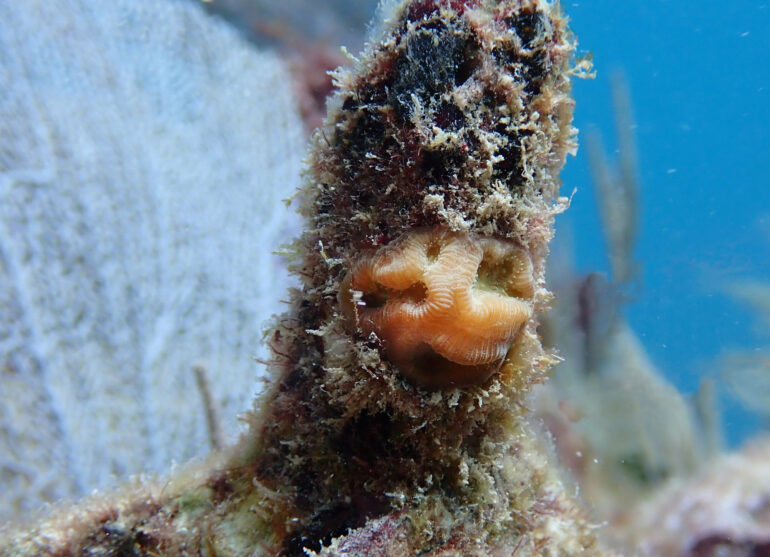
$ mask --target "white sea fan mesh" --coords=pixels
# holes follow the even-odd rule
[[[210,17],[192,2],[147,0],[0,0],[0,520],[49,500],[82,494],[114,482],[116,476],[167,470],[171,463],[208,452],[210,440],[193,366],[204,365],[229,437],[237,435],[237,413],[250,407],[261,366],[251,359],[267,355],[261,341],[265,319],[280,311],[288,279],[280,259],[271,252],[298,228],[298,219],[280,202],[298,186],[305,136],[294,106],[286,69],[274,54],[255,51],[222,22]]]

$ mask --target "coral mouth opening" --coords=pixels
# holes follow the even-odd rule
[[[474,288],[497,293],[509,297],[524,299],[531,299],[534,294],[534,286],[531,280],[531,269],[527,269],[531,262],[524,259],[523,252],[516,250],[503,255],[495,253],[485,253],[476,273]]]
[[[478,269],[474,286],[479,289],[491,291],[514,297],[522,297],[515,292],[511,285],[511,281],[515,275],[513,269],[513,262],[509,260],[490,261],[486,257],[481,263]]]
[[[377,309],[383,307],[390,301],[405,301],[417,304],[421,304],[427,300],[428,290],[423,282],[418,281],[406,289],[399,291],[388,289],[380,285],[376,285],[376,289],[368,291],[362,293],[359,305],[362,309]]]
[[[473,365],[466,365],[451,361],[438,353],[427,343],[423,343],[415,350],[411,359],[407,362],[399,362],[401,368],[416,383],[427,390],[438,390],[444,388],[466,386],[483,382],[493,375],[501,366],[503,359],[490,363]]]
[[[379,291],[368,292],[362,293],[360,300],[360,305],[367,308],[372,309],[376,309],[384,306],[387,302],[388,298],[385,292],[378,290]]]
[[[426,253],[429,262],[432,263],[436,261],[441,251],[441,245],[438,241],[434,240],[428,246]]]

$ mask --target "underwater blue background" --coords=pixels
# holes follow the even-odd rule
[[[732,281],[746,279],[770,281],[770,20],[770,3],[756,1],[704,2],[649,0],[621,2],[602,1],[562,3],[580,42],[579,53],[593,52],[597,79],[575,81],[576,125],[580,130],[582,146],[577,158],[569,158],[563,177],[565,195],[578,188],[569,213],[558,218],[558,230],[571,228],[579,273],[609,269],[585,149],[585,133],[597,127],[610,160],[617,155],[611,95],[611,75],[622,70],[630,90],[638,152],[640,187],[640,226],[636,254],[642,268],[639,296],[624,311],[658,368],[684,393],[695,393],[702,375],[717,376],[720,356],[731,350],[753,350],[770,345],[767,330],[761,331],[759,316],[724,293]],[[729,445],[739,444],[761,424],[759,418],[741,410],[737,403],[722,395],[723,423]]]

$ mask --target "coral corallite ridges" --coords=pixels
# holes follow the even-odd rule
[[[342,285],[341,300],[353,327],[358,327],[364,335],[376,335],[383,342],[387,359],[412,381],[429,388],[449,387],[483,382],[500,366],[516,335],[532,315],[531,299],[534,292],[532,266],[527,253],[508,242],[490,238],[477,238],[464,233],[454,233],[440,227],[435,229],[411,231],[374,254],[357,260]]]

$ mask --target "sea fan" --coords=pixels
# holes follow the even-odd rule
[[[81,494],[112,483],[115,476],[167,470],[172,460],[182,461],[210,451],[211,435],[204,411],[207,396],[220,410],[225,434],[232,438],[238,431],[236,415],[247,408],[258,386],[259,365],[249,357],[267,353],[260,343],[264,320],[282,310],[279,299],[288,282],[279,258],[272,253],[298,222],[281,201],[297,188],[306,139],[293,102],[286,68],[274,54],[256,51],[229,28],[190,2],[140,0],[2,1],[0,8],[0,250],[0,520],[42,502]],[[210,392],[196,381],[195,366],[206,371]]]

